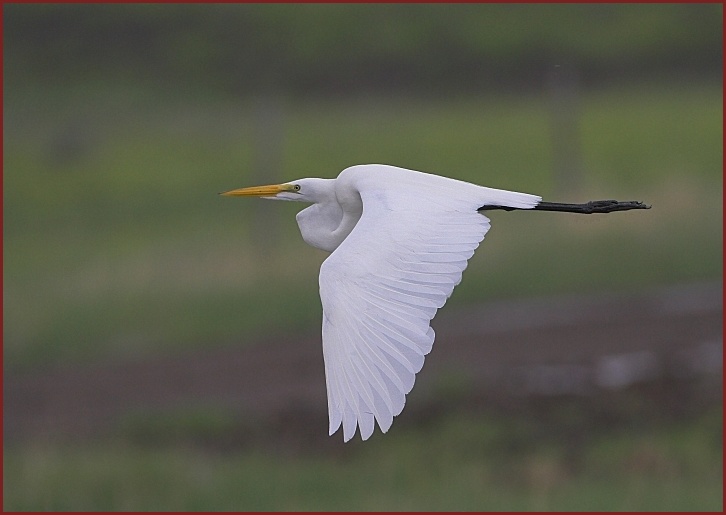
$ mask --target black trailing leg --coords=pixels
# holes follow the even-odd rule
[[[636,209],[650,209],[651,206],[646,205],[641,202],[633,201],[601,200],[596,201],[592,201],[582,204],[555,203],[549,202],[541,202],[532,209],[542,211],[551,211],[577,213],[583,214],[606,213]],[[500,209],[508,211],[522,209],[505,206],[486,206],[479,207],[479,211]]]

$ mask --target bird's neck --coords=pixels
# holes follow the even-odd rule
[[[334,241],[337,241],[336,248],[351,232],[360,219],[362,214],[363,206],[362,200],[357,189],[351,188],[338,188],[337,186],[335,191],[337,202],[342,210],[342,217],[338,226],[331,235]]]
[[[312,246],[332,253],[346,238],[356,225],[362,214],[362,202],[357,192],[350,192],[341,196],[337,195],[338,191],[330,190],[328,197],[322,196],[316,203],[298,213],[297,220],[301,233],[305,242]]]

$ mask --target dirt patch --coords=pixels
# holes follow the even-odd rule
[[[634,295],[573,296],[487,304],[453,312],[445,309],[433,322],[437,340],[396,423],[426,423],[449,409],[477,410],[484,405],[509,410],[543,404],[542,399],[564,396],[587,401],[595,395],[601,399],[630,387],[657,389],[670,411],[687,410],[700,404],[721,403],[722,355],[722,284],[687,285]],[[153,434],[153,421],[161,413],[173,413],[169,426],[184,417],[197,431],[214,439],[215,431],[226,434],[224,415],[216,418],[214,413],[231,414],[235,440],[244,441],[264,437],[322,442],[328,440],[325,384],[320,335],[312,334],[272,338],[260,342],[135,361],[59,367],[34,373],[4,375],[4,434],[6,443],[55,439],[69,440],[111,436],[131,420]],[[189,414],[208,413],[201,422]],[[666,386],[679,381],[680,387]]]

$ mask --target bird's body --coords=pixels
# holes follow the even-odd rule
[[[490,220],[478,211],[484,208],[533,209],[541,203],[540,196],[484,187],[444,177],[386,165],[359,165],[344,169],[336,179],[303,179],[279,185],[239,189],[224,193],[230,196],[256,196],[313,203],[298,213],[297,220],[303,239],[310,245],[332,253],[321,265],[319,282],[323,313],[322,334],[331,436],[342,424],[345,441],[351,440],[358,427],[364,441],[373,433],[375,420],[384,433],[390,428],[394,416],[400,414],[426,356],[431,350],[435,335],[429,323],[452,293],[471,257],[490,227]]]
[[[309,245],[332,253],[348,236],[361,218],[363,211],[363,196],[375,197],[376,203],[383,202],[391,212],[416,211],[436,212],[437,207],[443,207],[442,200],[448,197],[452,201],[464,202],[464,197],[474,204],[469,206],[475,212],[476,208],[488,203],[517,208],[531,208],[541,199],[537,196],[487,188],[460,181],[426,173],[385,165],[358,165],[346,169],[340,173],[337,179],[302,179],[294,183],[301,186],[300,200],[314,202],[311,206],[299,212],[296,218],[303,238]]]

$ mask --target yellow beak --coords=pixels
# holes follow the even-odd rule
[[[274,196],[282,192],[289,191],[291,187],[287,184],[279,184],[277,185],[271,185],[250,187],[232,190],[226,192],[220,193],[220,195],[227,196],[256,196],[263,197]]]

